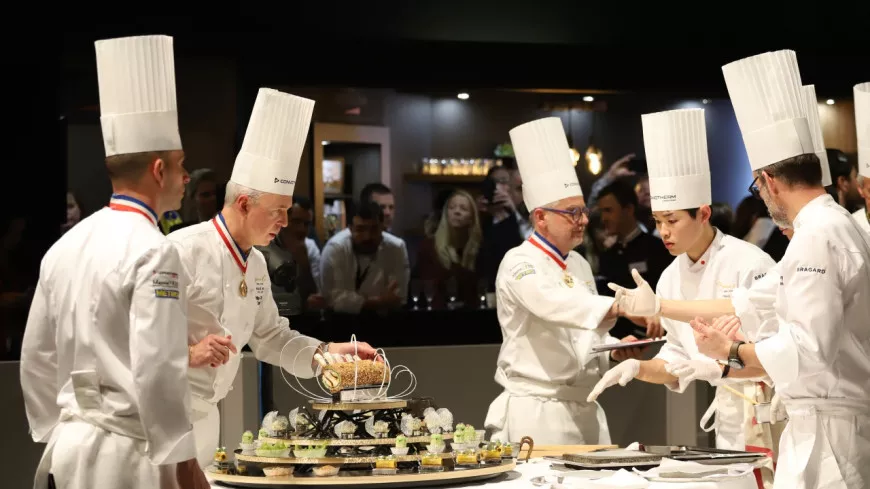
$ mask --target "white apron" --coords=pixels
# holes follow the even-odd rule
[[[860,458],[865,458],[870,451],[870,405],[851,401],[827,399],[788,399],[784,401],[789,417],[789,421],[781,437],[779,461],[774,489],[854,489],[870,487],[870,465],[860,463]]]
[[[611,444],[605,412],[597,402],[589,403],[585,401],[595,384],[593,377],[584,385],[563,386],[539,383],[526,379],[516,378],[508,379],[502,369],[498,369],[495,380],[506,389],[491,403],[484,425],[492,431],[491,440],[507,442],[518,442],[525,436],[530,436],[538,443],[544,445],[582,445]]]

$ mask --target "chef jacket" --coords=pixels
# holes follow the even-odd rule
[[[566,257],[535,232],[531,238],[507,253],[501,263],[496,279],[497,313],[503,337],[497,361],[496,381],[506,389],[491,405],[487,417],[487,428],[508,431],[510,438],[521,431],[533,436],[535,431],[545,431],[546,419],[527,419],[528,427],[506,426],[508,418],[517,423],[517,416],[510,416],[512,397],[541,400],[546,405],[566,404],[568,411],[583,410],[584,424],[596,433],[572,433],[583,430],[575,424],[552,427],[556,442],[575,440],[610,442],[606,424],[597,432],[604,417],[597,403],[586,403],[586,397],[609,366],[609,354],[592,354],[591,349],[598,344],[619,342],[607,333],[615,321],[604,319],[615,299],[598,295],[590,266],[582,256],[572,250]],[[547,252],[532,244],[533,239],[544,246]],[[522,409],[536,409],[525,405]]]
[[[80,453],[100,453],[91,463],[92,470],[99,472],[101,466],[124,464],[124,470],[138,469],[138,460],[113,460],[113,453],[104,453],[96,446],[107,439],[98,433],[108,432],[145,442],[139,450],[155,465],[170,465],[195,457],[195,447],[189,412],[190,390],[186,380],[188,357],[184,328],[186,299],[178,253],[159,230],[157,214],[141,202],[124,196],[113,196],[112,205],[89,216],[62,236],[45,254],[23,338],[20,375],[27,416],[34,441],[49,442],[48,457],[58,434],[72,423],[92,425],[103,430],[78,442]],[[76,452],[54,452],[54,464],[81,465],[70,459]]]
[[[775,263],[767,254],[754,245],[727,235],[716,229],[714,239],[701,257],[695,263],[684,253],[678,256],[663,273],[655,290],[660,297],[671,300],[705,300],[730,298],[737,287],[748,287],[758,280],[762,280]],[[743,399],[724,389],[717,389],[716,397],[703,421],[704,425],[715,410],[716,417],[717,448],[744,450],[746,440],[744,426],[747,409]],[[669,363],[682,360],[699,360],[718,363],[699,352],[694,337],[694,331],[688,323],[662,317],[661,323],[667,334],[665,343],[656,357]],[[747,317],[745,327],[755,331],[764,322],[775,322],[775,316],[771,311],[761,316]],[[726,383],[741,391],[754,391],[753,381],[748,379],[724,379],[713,384]],[[677,392],[683,392],[687,385],[671,384],[666,387]],[[760,425],[756,425],[760,431],[764,428]]]
[[[843,487],[867,487],[870,483],[870,333],[870,238],[847,211],[826,194],[807,203],[794,218],[795,233],[783,259],[776,268],[781,279],[774,306],[779,325],[777,333],[755,344],[756,355],[773,382],[788,411],[789,421],[781,440],[776,483],[776,488]]]
[[[171,233],[169,238],[176,246],[180,254],[184,273],[188,280],[188,342],[194,345],[210,334],[225,336],[232,335],[232,341],[239,350],[249,344],[256,358],[263,362],[282,367],[295,376],[309,378],[313,376],[312,363],[314,352],[320,341],[291,330],[287,319],[279,316],[273,297],[265,259],[260,251],[253,248],[245,255],[226,230],[219,213],[215,218]],[[241,355],[232,355],[227,363],[218,367],[190,368],[188,376],[194,397],[214,404],[223,399],[231,388],[240,364]],[[230,246],[235,247],[242,259],[246,259],[247,270],[243,273]],[[242,296],[239,290],[243,278],[248,288],[247,296]]]
[[[335,235],[326,243],[321,256],[321,270],[320,275],[322,294],[329,304],[338,312],[355,314],[359,313],[365,300],[382,295],[386,292],[390,280],[396,280],[398,284],[398,294],[404,304],[407,300],[410,271],[407,249],[403,240],[387,232],[382,233],[383,239],[376,253],[372,256],[357,255],[353,250],[350,229],[344,229]]]
[[[864,232],[870,234],[870,218],[868,218],[868,214],[866,208],[861,208],[856,211],[852,214],[853,218],[858,222],[860,228],[864,230]]]

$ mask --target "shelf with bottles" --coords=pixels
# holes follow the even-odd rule
[[[499,158],[447,158],[423,157],[419,163],[416,174],[426,176],[475,177],[483,178],[494,167],[503,165],[503,160]]]

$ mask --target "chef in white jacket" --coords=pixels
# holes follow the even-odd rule
[[[774,488],[781,489],[870,487],[870,328],[866,327],[870,311],[870,238],[858,226],[854,219],[823,190],[818,159],[815,155],[804,101],[799,97],[801,85],[795,52],[778,50],[727,64],[723,70],[758,189],[774,220],[781,226],[793,226],[794,234],[783,259],[774,267],[781,280],[774,305],[778,324],[776,333],[755,343],[734,342],[702,320],[692,321],[699,350],[711,357],[728,361],[732,370],[760,366],[772,380],[790,418],[781,439]],[[616,300],[631,314],[654,315],[675,318],[710,317],[733,311],[742,319],[744,304],[734,300],[731,311],[717,301],[687,302],[660,300],[642,281],[635,290],[620,289]]]
[[[608,334],[618,314],[613,298],[598,296],[590,266],[583,257],[572,250],[582,241],[588,213],[573,165],[561,119],[546,118],[520,125],[509,132],[524,185],[523,194],[535,231],[527,241],[507,253],[501,262],[496,278],[497,312],[503,336],[495,379],[505,390],[490,405],[484,425],[494,440],[517,442],[524,436],[531,436],[539,444],[610,444],[610,436],[604,412],[596,402],[587,402],[586,397],[603,372],[609,368],[609,354],[591,354],[594,345],[619,342]],[[613,354],[617,360],[625,358],[625,353]]]
[[[642,115],[642,126],[650,179],[651,205],[655,222],[667,249],[677,257],[665,270],[657,284],[657,295],[670,299],[728,299],[736,287],[750,287],[753,282],[762,278],[775,262],[759,248],[749,243],[724,234],[709,223],[712,202],[704,109],[681,109]],[[764,447],[774,448],[768,425],[747,423],[745,400],[721,385],[725,384],[758,400],[765,400],[765,388],[757,385],[763,374],[756,368],[754,381],[746,379],[754,374],[746,369],[737,374],[745,379],[725,378],[729,368],[699,352],[695,344],[693,330],[688,323],[662,317],[661,324],[667,332],[667,342],[653,360],[627,360],[605,374],[587,400],[592,401],[606,388],[618,384],[622,385],[634,378],[663,385],[681,394],[692,380],[703,380],[717,386],[716,397],[700,423],[707,432],[715,426],[717,449],[745,450],[747,429],[754,431],[752,439],[765,438]],[[685,369],[687,363],[696,366],[694,375],[680,378],[679,373]],[[757,320],[774,319],[772,312]],[[707,424],[715,412],[715,422],[712,427]]]
[[[856,128],[858,143],[858,175],[859,191],[865,201],[865,207],[854,212],[853,216],[863,230],[870,235],[870,82],[856,84],[853,89],[854,97]]]
[[[313,377],[313,356],[317,352],[358,354],[361,358],[373,358],[374,350],[366,343],[327,344],[289,329],[288,319],[280,317],[273,298],[266,262],[261,252],[252,246],[266,246],[287,223],[287,212],[292,204],[292,194],[313,111],[314,101],[262,87],[256,99],[241,150],[236,160],[222,211],[212,219],[171,233],[169,237],[180,253],[184,273],[188,280],[188,337],[190,356],[189,380],[192,392],[192,413],[199,462],[204,468],[211,463],[219,440],[220,422],[216,404],[225,397],[232,386],[240,363],[239,349],[248,344],[258,360],[282,367],[292,374],[304,378]]]
[[[189,413],[189,388],[186,381],[188,357],[185,336],[185,296],[178,253],[158,229],[158,215],[180,206],[187,175],[177,121],[172,37],[143,36],[96,41],[101,117],[107,166],[114,192],[109,205],[79,223],[54,244],[44,256],[23,339],[20,376],[33,441],[48,443],[35,477],[34,489],[46,489],[50,471],[58,489],[90,489],[98,487],[137,488],[209,487],[196,463],[194,439]]]

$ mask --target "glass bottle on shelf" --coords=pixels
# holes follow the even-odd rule
[[[419,172],[423,174],[429,174],[430,169],[429,166],[429,158],[425,157],[423,158],[422,158],[420,167]]]

